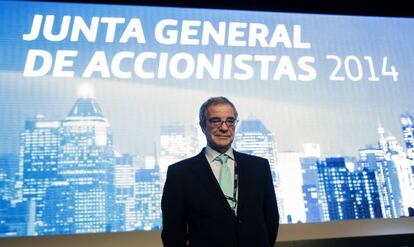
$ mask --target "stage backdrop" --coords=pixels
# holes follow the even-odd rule
[[[153,230],[162,228],[160,201],[167,168],[170,164],[198,153],[205,144],[197,119],[199,105],[211,96],[226,96],[235,103],[240,115],[234,145],[236,150],[269,159],[282,223],[302,223],[357,219],[396,218],[408,215],[408,207],[414,207],[414,19],[299,14],[241,11],[106,5],[23,2],[0,2],[0,8],[0,237],[15,236]]]

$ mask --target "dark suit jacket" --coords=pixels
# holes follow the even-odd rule
[[[279,222],[279,216],[269,163],[266,159],[241,153],[234,151],[235,161],[237,162],[239,181],[237,217],[234,213],[226,200],[206,158],[203,150],[196,156],[179,162],[169,166],[162,199],[163,224],[162,239],[165,247],[185,247],[187,239],[190,247],[272,247],[275,243]]]

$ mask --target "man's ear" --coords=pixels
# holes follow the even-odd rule
[[[205,122],[204,124],[201,122],[199,122],[199,125],[203,133],[206,134],[206,129],[205,131],[206,126]]]

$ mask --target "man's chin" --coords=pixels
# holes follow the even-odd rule
[[[227,143],[215,143],[212,145],[211,145],[213,149],[220,151],[226,151],[231,147],[231,143],[225,142]]]

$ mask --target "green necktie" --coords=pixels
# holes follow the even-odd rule
[[[233,197],[234,185],[234,180],[231,174],[230,168],[227,162],[229,157],[227,154],[222,154],[216,158],[221,164],[219,182],[221,188],[228,202],[233,209],[234,205],[234,201],[227,199]]]

